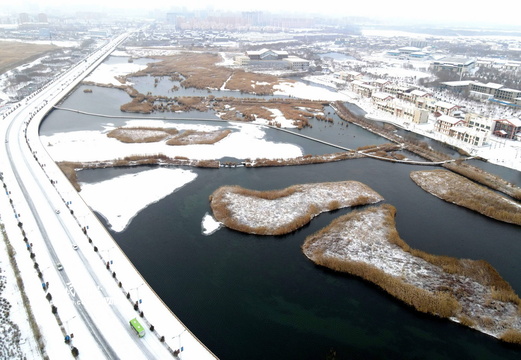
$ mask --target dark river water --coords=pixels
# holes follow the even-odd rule
[[[505,345],[491,337],[449,321],[416,312],[371,284],[349,275],[341,274],[316,266],[302,254],[301,247],[306,237],[326,226],[334,219],[350,211],[345,209],[320,215],[305,227],[285,236],[253,236],[223,228],[208,236],[202,234],[201,221],[206,213],[211,213],[208,197],[221,185],[237,185],[256,190],[277,189],[300,183],[352,180],[361,181],[380,193],[387,202],[397,208],[397,227],[401,237],[413,247],[434,254],[473,259],[486,259],[521,294],[521,228],[499,222],[444,202],[420,189],[409,178],[410,171],[434,168],[390,163],[369,159],[359,159],[318,165],[248,169],[244,168],[190,169],[198,175],[197,179],[139,213],[122,233],[110,232],[133,263],[163,300],[203,343],[222,359],[521,359],[521,348]],[[93,94],[85,94],[80,86],[62,106],[99,113],[120,115],[119,105],[130,100],[123,91],[95,87]],[[353,125],[346,126],[335,121],[333,125],[316,122],[302,133],[353,148],[387,141]],[[102,129],[106,123],[121,124],[125,121],[93,117],[57,110],[50,114],[41,127],[42,135],[75,130]],[[276,131],[266,134],[272,141],[295,141],[307,153],[335,152],[339,150]],[[149,168],[91,170],[79,172],[80,181],[94,182]],[[487,164],[478,164],[517,183],[521,183],[519,172]],[[211,113],[195,113],[187,116],[215,118]],[[142,192],[147,189],[128,189]]]

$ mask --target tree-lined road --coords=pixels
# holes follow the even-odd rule
[[[71,355],[71,346],[76,347],[85,358],[126,359],[163,359],[172,357],[172,335],[187,331],[179,320],[172,314],[171,329],[162,328],[168,338],[161,342],[158,335],[148,328],[122,291],[115,281],[115,275],[104,266],[99,252],[90,239],[91,234],[99,234],[97,245],[104,248],[117,247],[106,231],[76,193],[46,151],[39,139],[38,128],[45,114],[102,62],[129,34],[121,34],[15,106],[1,119],[0,134],[5,140],[5,151],[0,151],[0,166],[6,191],[1,201],[9,201],[13,214],[2,213],[7,233],[17,253],[17,260],[34,315],[43,335],[47,354],[53,359]],[[216,358],[194,337],[186,340],[192,352],[184,351],[182,358]],[[129,274],[136,271],[124,256],[119,254],[118,269],[126,271],[125,281],[131,282],[129,288],[141,281],[139,274]],[[140,338],[130,327],[128,321],[136,316],[140,318],[147,331],[147,336]],[[25,265],[28,254],[23,251],[26,246],[35,256],[33,260],[38,262],[38,268],[32,271]],[[166,308],[150,289],[149,303]],[[78,219],[77,213],[82,213],[83,220],[90,219],[93,228],[88,230]],[[59,319],[49,318],[51,304],[56,306]],[[75,334],[69,346],[65,345],[63,335]],[[44,299],[47,293],[51,293],[51,300]],[[5,221],[11,215],[15,220]],[[41,273],[41,279],[37,276],[38,269]],[[25,236],[26,243],[21,242]]]

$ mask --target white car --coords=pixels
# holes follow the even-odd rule
[[[56,266],[59,271],[63,270],[63,267],[61,263],[57,263]]]
[[[74,250],[78,250],[78,248],[77,244],[72,244],[72,246]]]

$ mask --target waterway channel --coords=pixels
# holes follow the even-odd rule
[[[116,241],[162,299],[205,345],[223,360],[250,359],[520,359],[521,348],[504,345],[491,337],[443,319],[418,313],[370,284],[352,276],[336,273],[316,266],[304,257],[300,248],[306,238],[349,210],[341,210],[320,215],[304,228],[285,236],[252,236],[223,228],[208,236],[202,234],[201,220],[210,210],[208,198],[221,185],[238,185],[257,190],[279,189],[294,184],[329,181],[358,180],[373,188],[397,209],[397,228],[402,238],[413,247],[434,254],[489,261],[517,292],[521,295],[521,229],[517,226],[505,224],[444,202],[420,189],[409,178],[410,171],[433,168],[391,163],[368,158],[324,164],[288,167],[254,168],[191,169],[199,175],[194,181],[141,212],[123,232],[111,232]],[[388,141],[353,125],[346,126],[336,119],[333,124],[316,122],[302,133],[352,148]],[[123,91],[95,87],[93,94],[85,94],[81,86],[63,103],[64,107],[104,114],[120,115],[119,106],[130,98]],[[124,120],[100,118],[57,110],[50,114],[41,126],[41,135],[78,130],[101,130],[108,124],[124,124]],[[338,151],[327,146],[274,130],[267,133],[268,139],[295,142],[307,153],[322,153]],[[147,168],[83,170],[79,175],[81,182],[95,182]],[[486,164],[489,170],[501,173],[519,185],[521,181],[518,172]],[[182,117],[216,117],[210,113],[167,114]],[[145,191],[141,188],[127,191]]]

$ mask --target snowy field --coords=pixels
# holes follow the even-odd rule
[[[123,231],[133,218],[141,211],[151,204],[160,200],[186,184],[194,180],[198,175],[188,170],[165,168],[157,168],[151,170],[143,171],[136,174],[130,174],[119,176],[113,179],[91,184],[81,183],[81,190],[80,194],[87,204],[106,218],[112,230],[119,232]],[[142,191],[139,189],[147,189],[147,191]]]
[[[303,155],[302,149],[294,144],[272,142],[264,139],[266,134],[264,126],[245,123],[234,123],[227,126],[232,132],[225,138],[214,144],[171,146],[167,145],[163,142],[149,143],[124,143],[112,138],[107,137],[106,133],[116,127],[107,127],[106,131],[76,131],[46,136],[41,136],[42,142],[46,147],[52,158],[56,161],[77,161],[81,162],[113,160],[135,155],[150,155],[163,154],[171,157],[180,156],[197,160],[210,160],[231,157],[242,159],[249,158],[265,158],[269,159],[298,157]],[[215,125],[197,125],[174,124],[159,120],[130,120],[124,126],[129,127],[174,127],[180,130],[211,131],[223,130],[223,126]]]

